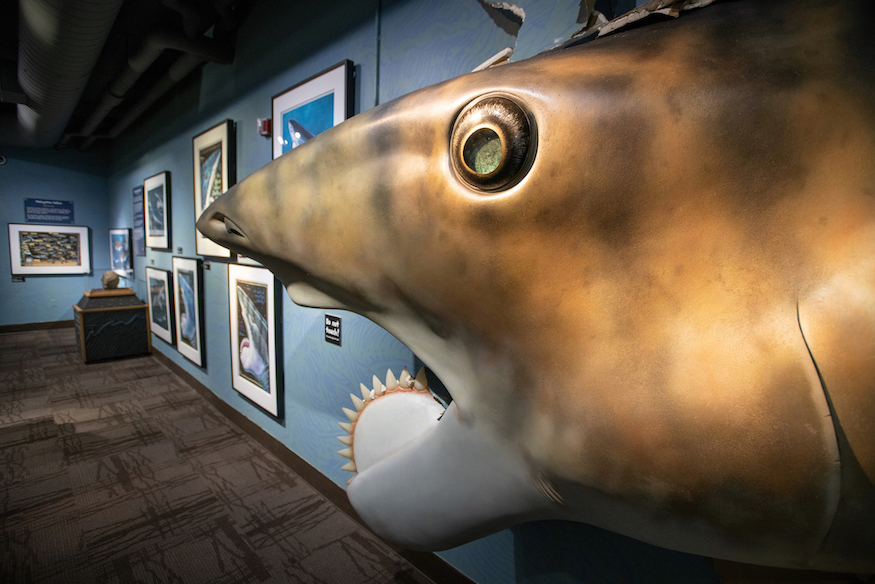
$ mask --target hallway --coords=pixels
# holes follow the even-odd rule
[[[77,353],[73,329],[66,329],[0,334],[0,582],[117,583],[141,582],[218,583],[294,582],[319,583],[427,583],[431,580],[331,503],[263,447],[231,423],[182,380],[151,356],[85,366]]]

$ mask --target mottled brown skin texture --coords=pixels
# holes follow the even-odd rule
[[[547,476],[564,500],[557,517],[577,518],[668,547],[763,564],[875,573],[875,52],[872,2],[764,2],[728,2],[584,44],[428,87],[351,119],[253,174],[204,213],[198,228],[225,245],[262,260],[291,290],[301,281],[385,326],[419,354],[434,354],[443,345],[463,346],[480,381],[457,393],[452,387],[468,373],[458,364],[429,363],[447,383],[461,413],[524,448],[533,468]],[[531,168],[517,185],[498,193],[477,192],[457,177],[447,151],[456,114],[474,98],[495,91],[511,95],[529,109],[536,123],[537,152]],[[231,217],[243,236],[226,235],[220,218]]]

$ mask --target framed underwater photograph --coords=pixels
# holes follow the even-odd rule
[[[174,344],[174,330],[173,289],[170,272],[154,268],[146,267],[146,277],[148,292],[148,301],[150,317],[151,332],[169,344]]]
[[[254,403],[276,417],[280,417],[279,389],[281,385],[280,381],[276,331],[280,310],[276,305],[277,285],[273,274],[267,269],[235,264],[229,264],[228,269],[232,376],[232,387]]]
[[[132,271],[131,235],[132,230],[128,228],[109,229],[110,257],[111,269],[121,276],[126,277],[131,275]]]
[[[89,228],[80,226],[32,224],[8,224],[11,274],[16,275],[50,275],[87,274],[91,272]]]
[[[171,248],[170,172],[164,171],[146,179],[144,183],[144,218],[146,247],[165,250]]]
[[[345,60],[286,90],[272,98],[273,159],[302,144],[314,136],[340,123],[352,115],[353,98],[352,100],[354,66],[351,61]]]
[[[235,125],[232,120],[226,120],[193,138],[194,193],[195,222],[210,204],[236,182],[236,148]],[[231,251],[205,237],[195,229],[196,245],[196,254],[222,260],[231,258]]]
[[[177,350],[185,357],[200,367],[204,367],[205,357],[203,342],[202,268],[200,260],[178,257],[172,257],[173,271],[174,308]]]

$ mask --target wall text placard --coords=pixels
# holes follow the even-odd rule
[[[63,224],[74,224],[74,205],[72,201],[68,201],[41,199],[24,199],[25,213],[25,221],[32,223]]]

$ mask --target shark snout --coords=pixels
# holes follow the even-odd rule
[[[205,236],[214,241],[239,253],[246,251],[249,247],[249,241],[242,227],[232,219],[227,208],[228,192],[210,205],[202,214],[196,223],[197,229]]]

